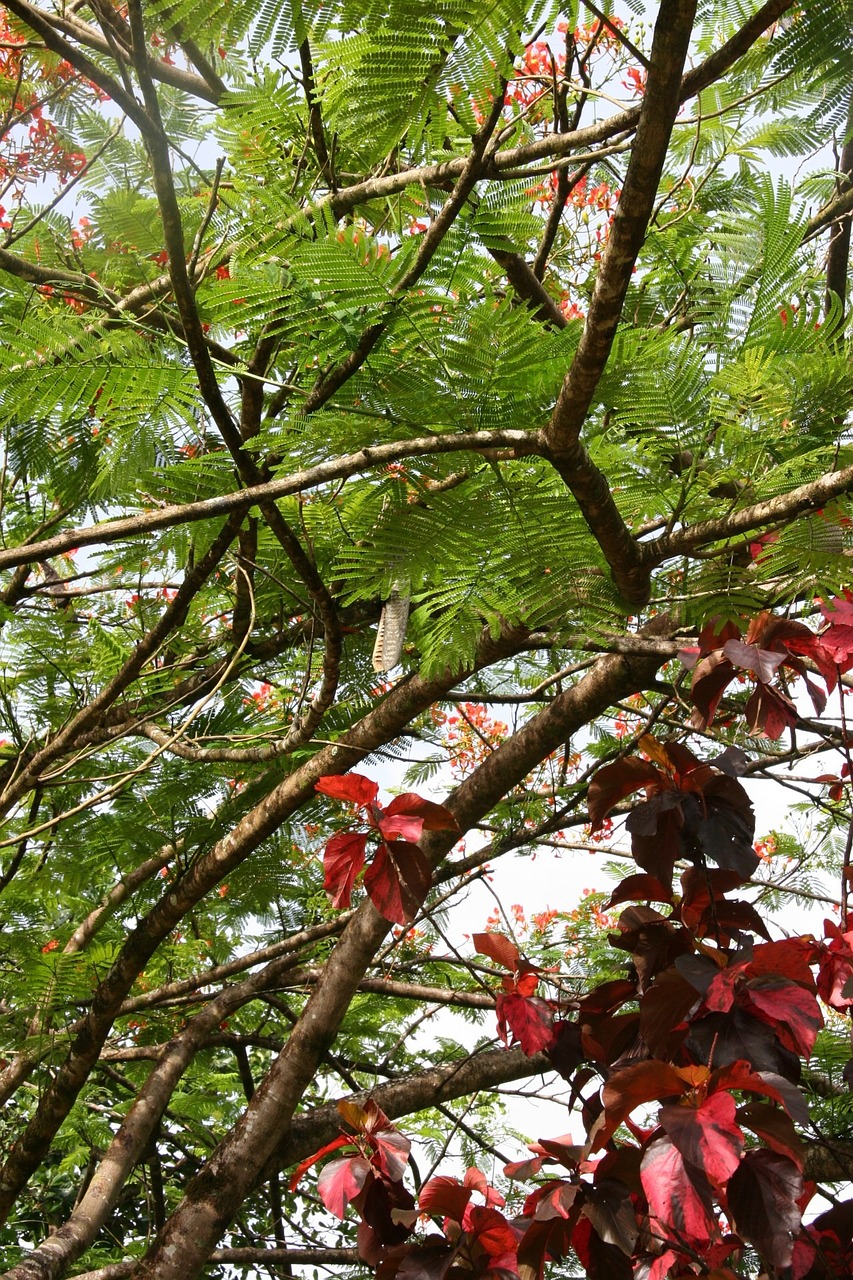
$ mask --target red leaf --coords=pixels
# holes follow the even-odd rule
[[[659,1220],[666,1238],[687,1239],[695,1249],[708,1243],[716,1226],[712,1189],[700,1170],[686,1164],[681,1154],[667,1135],[653,1141],[645,1152],[641,1167],[641,1181],[652,1215]]]
[[[683,1095],[691,1087],[675,1067],[663,1061],[650,1060],[634,1064],[614,1073],[604,1085],[601,1095],[607,1121],[605,1127],[596,1134],[595,1141],[596,1149],[600,1148],[630,1113],[639,1106],[655,1100]]]
[[[318,1181],[318,1192],[325,1207],[338,1218],[344,1218],[348,1206],[363,1190],[369,1177],[373,1176],[369,1162],[361,1156],[339,1158],[331,1162],[321,1171]]]
[[[757,1093],[779,1102],[796,1122],[805,1125],[809,1123],[809,1114],[804,1097],[790,1081],[771,1071],[754,1071],[747,1061],[737,1060],[713,1072],[709,1082],[709,1090],[713,1092],[720,1089]]]
[[[793,1052],[805,1058],[809,1058],[819,1031],[825,1023],[816,999],[812,992],[785,979],[764,975],[751,980],[747,985],[744,995],[763,1021],[774,1028],[782,1044]]]
[[[410,923],[422,906],[431,885],[431,867],[426,855],[417,845],[400,842],[389,844],[383,842],[365,873],[364,885],[375,907],[386,919],[402,925]]]
[[[645,786],[664,783],[664,776],[654,765],[638,757],[628,757],[598,770],[589,787],[588,798],[588,810],[593,832],[600,828],[605,817],[618,802]]]
[[[472,1166],[466,1169],[463,1181],[465,1187],[476,1191],[484,1197],[486,1203],[501,1208],[505,1203],[505,1199],[487,1180],[485,1175],[477,1168]]]
[[[776,1152],[765,1150],[751,1150],[745,1154],[727,1189],[727,1206],[738,1234],[757,1248],[763,1259],[780,1271],[790,1264],[793,1251],[792,1233],[798,1231],[801,1221],[801,1211],[797,1201],[803,1191],[802,1176],[795,1164]]]
[[[717,1092],[709,1096],[697,1107],[681,1104],[671,1104],[661,1108],[659,1121],[684,1159],[690,1164],[700,1169],[710,1182],[718,1187],[723,1187],[738,1166],[744,1147],[744,1136],[735,1119],[736,1105],[731,1093]]]
[[[355,772],[344,775],[331,775],[321,777],[315,784],[315,790],[330,797],[351,802],[361,807],[367,807],[373,803],[379,791],[378,784],[366,777]]]
[[[349,1144],[350,1140],[345,1135],[341,1135],[302,1161],[291,1176],[289,1185],[291,1192],[295,1190],[304,1173],[318,1161],[331,1152]]]
[[[350,906],[352,889],[356,878],[364,865],[368,835],[364,833],[343,832],[335,835],[327,843],[324,855],[324,888],[331,897],[333,906],[346,908]]]
[[[472,1190],[462,1186],[456,1178],[445,1176],[437,1176],[432,1178],[422,1187],[418,1197],[418,1204],[421,1212],[450,1218],[461,1225],[465,1210],[471,1198]]]
[[[515,994],[500,994],[495,1001],[498,1019],[498,1033],[505,1044],[510,1044],[510,1037],[519,1042],[524,1053],[529,1056],[548,1049],[555,1040],[554,1012],[549,1003],[539,997],[525,997]]]
[[[502,967],[512,972],[517,972],[519,968],[520,954],[517,946],[501,933],[475,933],[472,938],[476,953],[486,956]]]
[[[469,1231],[472,1242],[479,1244],[484,1250],[490,1259],[499,1258],[506,1254],[515,1254],[518,1242],[518,1238],[503,1215],[494,1208],[486,1207],[476,1207],[471,1211]]]
[[[409,792],[396,796],[385,809],[385,813],[388,817],[403,814],[422,819],[424,830],[460,830],[455,818],[446,807],[423,798],[417,794]]]
[[[562,1180],[551,1180],[538,1187],[526,1198],[523,1209],[523,1216],[533,1218],[538,1221],[545,1221],[558,1217],[567,1218],[579,1191],[579,1186]]]
[[[779,690],[766,684],[759,684],[748,701],[745,710],[745,717],[753,734],[763,734],[772,740],[778,739],[787,727],[795,727],[798,720],[797,710],[790,698]]]

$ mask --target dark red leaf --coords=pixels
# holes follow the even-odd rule
[[[713,1067],[720,1067],[742,1060],[748,1061],[756,1071],[774,1073],[792,1080],[800,1079],[801,1067],[799,1058],[781,1045],[771,1028],[740,1008],[734,1007],[726,1013],[715,1013],[691,1022],[689,1034],[684,1047],[694,1060],[706,1062]]]
[[[623,1184],[612,1178],[605,1177],[595,1182],[595,1186],[587,1191],[581,1214],[590,1221],[601,1240],[618,1248],[628,1257],[632,1255],[637,1242],[639,1231],[636,1212],[628,1190]]]
[[[422,906],[431,885],[431,867],[428,857],[417,845],[400,842],[390,844],[383,842],[379,846],[373,859],[364,876],[364,885],[375,907],[386,919],[402,925],[410,923]]]
[[[520,964],[520,954],[516,945],[503,935],[499,933],[475,933],[472,938],[477,954],[485,955],[499,965],[511,972],[517,972]]]
[[[736,673],[733,665],[720,650],[702,659],[695,668],[691,688],[691,701],[695,709],[691,720],[695,727],[705,731],[711,724],[723,694]]]
[[[377,784],[365,776],[357,773],[350,773],[343,775],[322,776],[315,784],[315,790],[330,797],[351,802],[361,807],[369,807],[377,796],[379,789]]]
[[[776,1269],[781,1270],[790,1264],[793,1250],[792,1234],[799,1229],[802,1215],[797,1201],[803,1190],[802,1177],[796,1165],[778,1152],[766,1150],[747,1151],[727,1187],[727,1206],[738,1234],[755,1246],[762,1258]]]
[[[779,1102],[794,1120],[804,1125],[809,1123],[808,1109],[803,1095],[788,1079],[774,1072],[762,1070],[756,1072],[746,1060],[738,1060],[714,1071],[709,1082],[709,1089],[713,1091],[718,1089],[757,1093]]]
[[[582,1264],[585,1277],[589,1280],[632,1280],[634,1273],[632,1262],[619,1247],[602,1240],[589,1219],[582,1217],[572,1235],[572,1245]]]
[[[706,907],[696,925],[696,932],[701,938],[711,934],[722,945],[726,945],[732,933],[753,933],[770,940],[770,935],[764,922],[753,905],[745,900],[734,899],[715,902]]]
[[[374,1176],[368,1161],[361,1156],[351,1156],[334,1160],[324,1167],[319,1176],[318,1183],[318,1192],[325,1207],[338,1218],[344,1218],[348,1206],[363,1190],[369,1178]]]
[[[386,816],[406,815],[422,819],[424,830],[460,830],[459,826],[451,812],[444,806],[425,799],[415,793],[410,792],[396,796],[384,810]]]
[[[791,699],[779,689],[765,684],[759,684],[748,701],[744,712],[747,723],[754,735],[762,733],[771,740],[777,740],[786,728],[795,727],[799,717],[795,706]]]
[[[641,1179],[651,1215],[659,1221],[664,1237],[689,1240],[694,1249],[707,1245],[716,1226],[713,1190],[698,1168],[686,1164],[681,1154],[668,1136],[662,1136],[651,1143],[644,1154],[641,1170]]]
[[[520,1280],[542,1280],[545,1262],[562,1259],[568,1250],[574,1224],[577,1218],[573,1214],[568,1220],[560,1218],[531,1222],[518,1244],[517,1254],[518,1272]]]
[[[616,887],[606,905],[607,909],[626,901],[657,901],[669,904],[673,901],[671,889],[666,887],[654,876],[647,874],[632,874],[623,879]]]
[[[530,1056],[549,1049],[555,1042],[554,1011],[550,1004],[541,998],[502,993],[497,996],[496,1003],[499,1035],[507,1046],[511,1040],[517,1041],[526,1055]]]
[[[599,829],[605,817],[616,804],[642,787],[663,783],[664,775],[652,764],[638,757],[628,757],[598,770],[589,787],[588,798],[588,811],[593,831]]]
[[[789,1116],[783,1111],[766,1103],[754,1101],[739,1108],[737,1113],[738,1123],[749,1129],[765,1142],[769,1147],[790,1159],[802,1170],[806,1150]]]
[[[327,843],[324,855],[324,888],[331,897],[333,906],[346,908],[350,907],[352,890],[356,878],[364,866],[368,837],[367,833],[342,832],[333,836]]]
[[[649,1050],[657,1058],[668,1058],[675,1055],[686,1034],[686,1025],[684,1021],[690,1011],[698,1002],[699,997],[694,987],[675,968],[659,974],[640,1000],[640,1032]]]
[[[660,1109],[659,1121],[684,1159],[701,1170],[710,1183],[718,1187],[723,1187],[737,1167],[744,1149],[744,1136],[735,1119],[736,1104],[730,1093],[718,1092],[710,1095],[697,1107],[686,1103],[666,1105]]]

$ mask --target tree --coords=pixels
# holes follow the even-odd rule
[[[826,1015],[835,1029],[823,1053],[838,1055],[849,1007],[851,818],[845,672],[851,665],[848,256],[853,194],[849,0],[769,0],[758,7],[666,0],[646,19],[591,4],[466,3],[82,3],[73,7],[6,0],[0,44],[2,102],[2,681],[3,1157],[0,1186],[7,1279],[192,1277],[214,1262],[241,1274],[307,1264],[378,1267],[380,1275],[539,1274],[551,1259],[598,1278],[732,1275],[759,1264],[779,1279],[849,1275],[853,1212],[844,1199],[804,1227],[809,1191],[850,1174],[850,1147],[814,1130],[799,1079]],[[601,898],[574,928],[572,965],[546,919],[515,939],[506,923],[465,942],[443,918],[472,876],[548,841],[599,840],[625,812],[636,868],[613,890],[611,946]],[[491,1105],[460,1119],[452,1105],[548,1068],[566,1077],[587,1138],[578,1144],[548,1137],[507,1173],[531,1193],[507,1208],[485,1175],[410,1170],[408,1132],[428,1139],[440,1115],[470,1148],[494,1143]],[[761,867],[744,777],[780,777],[794,763],[821,821],[815,858],[839,874],[842,918],[822,938],[780,939],[762,904],[780,888],[815,895],[802,849]],[[434,1048],[413,1033],[434,1007],[467,1010],[478,1026]],[[811,1117],[847,1087],[818,1073]],[[385,777],[400,793],[386,800],[364,769],[406,759]],[[837,751],[837,764],[808,769],[816,745]],[[331,1248],[329,1218],[352,1207]]]

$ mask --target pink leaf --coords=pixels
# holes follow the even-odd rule
[[[378,827],[385,840],[390,841],[397,839],[415,844],[420,838],[424,827],[423,818],[400,814],[389,816],[386,810],[384,816],[379,820]]]
[[[344,1218],[348,1206],[360,1193],[364,1188],[368,1178],[373,1176],[369,1163],[366,1159],[360,1156],[352,1156],[334,1160],[324,1167],[318,1179],[318,1192],[325,1207],[338,1218]]]

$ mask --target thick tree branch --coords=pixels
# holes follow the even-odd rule
[[[648,80],[625,180],[600,266],[580,341],[542,439],[546,455],[572,492],[591,531],[605,555],[616,585],[631,604],[647,603],[651,582],[638,549],[613,500],[610,482],[595,465],[579,437],[599,381],[610,354],[632,273],[647,231],[680,98],[681,72],[687,55],[695,10],[695,0],[663,0],[656,21]]]

